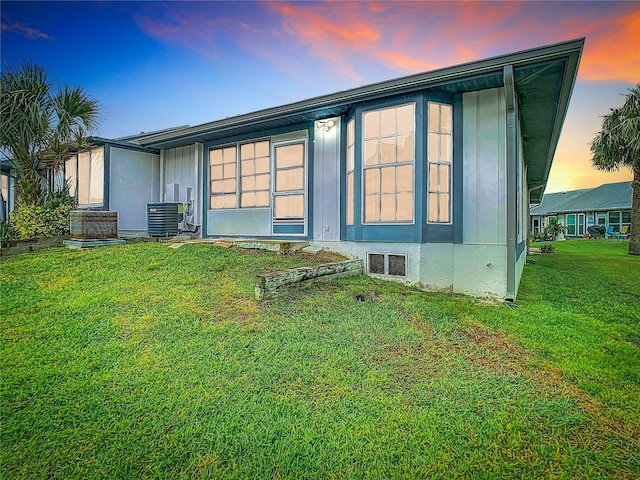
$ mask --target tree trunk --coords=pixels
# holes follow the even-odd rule
[[[19,173],[16,185],[16,202],[17,206],[22,206],[37,205],[41,203],[44,194],[41,177],[35,172],[26,170]]]
[[[640,167],[633,168],[634,178],[632,184],[632,202],[631,223],[629,241],[629,249],[628,253],[631,255],[640,255]]]

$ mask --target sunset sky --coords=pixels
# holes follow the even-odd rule
[[[102,105],[100,136],[109,138],[180,125],[193,125],[411,74],[586,36],[586,43],[575,88],[546,192],[569,190],[632,179],[629,169],[614,173],[596,172],[590,165],[589,144],[610,107],[622,105],[627,90],[640,81],[640,8],[637,2],[272,2],[14,2],[1,1],[1,54],[3,64],[29,59],[49,69],[50,78],[72,85],[80,85]]]

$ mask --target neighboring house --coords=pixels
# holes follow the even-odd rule
[[[426,288],[515,299],[525,260],[529,204],[541,201],[576,76],[584,38],[396,79],[208,123],[112,141],[100,138],[97,149],[69,161],[66,175],[76,179],[78,199],[83,206],[102,206],[119,212],[121,229],[145,229],[143,213],[146,201],[191,201],[193,219],[203,237],[248,237],[266,239],[297,239],[365,260],[367,273],[420,284]]]
[[[2,203],[0,206],[0,220],[4,220],[7,214],[14,209],[15,201],[15,173],[11,164],[6,160],[2,159],[0,162],[0,191],[2,195],[0,199]]]
[[[547,224],[550,217],[557,217],[567,229],[566,236],[571,237],[583,237],[590,225],[603,225],[611,228],[613,232],[618,233],[630,230],[631,218],[632,192],[631,182],[618,182],[620,183],[605,184],[595,188],[547,194],[543,196],[541,203],[530,210],[531,220],[531,232],[535,235],[541,233]]]

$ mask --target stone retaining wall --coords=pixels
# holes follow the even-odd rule
[[[321,281],[326,281],[341,278],[345,278],[362,274],[364,266],[363,259],[355,259],[346,261],[326,264],[315,267],[303,267],[270,274],[262,274],[256,276],[255,290],[255,297],[259,300],[282,295],[293,289],[300,288]]]

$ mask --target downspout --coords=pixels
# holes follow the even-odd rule
[[[517,216],[517,136],[516,99],[513,66],[507,64],[504,68],[504,81],[506,101],[506,174],[507,180],[506,189],[507,217],[506,221],[507,235],[507,278],[506,301],[515,301],[516,289],[516,264]]]
[[[165,183],[164,178],[165,151],[165,149],[160,149],[159,168],[159,197],[158,202],[164,202]]]

